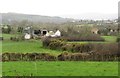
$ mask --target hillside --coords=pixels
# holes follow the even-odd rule
[[[38,22],[47,23],[63,23],[68,21],[72,21],[74,19],[70,19],[58,17],[52,17],[48,16],[34,15],[25,14],[13,13],[0,13],[0,16],[3,16],[1,17],[0,18],[1,19],[2,18],[2,23],[5,24],[3,23],[10,24],[15,21],[20,22],[24,20],[25,20],[36,23]]]

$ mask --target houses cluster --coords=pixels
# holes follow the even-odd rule
[[[53,31],[45,29],[32,29],[32,27],[26,27],[24,31],[24,37],[25,39],[29,39],[33,37],[33,38],[38,37],[43,37],[41,36],[48,37],[60,37],[61,35],[61,34],[60,30]]]
[[[120,29],[118,28],[92,28],[91,31],[93,34],[100,34],[101,35],[105,33],[108,35],[115,33],[116,33],[120,32]]]

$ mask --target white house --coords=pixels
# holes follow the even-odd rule
[[[31,35],[27,33],[26,33],[24,37],[26,40],[30,39],[31,37]]]
[[[58,29],[55,33],[52,31],[47,32],[46,36],[56,37],[60,37],[61,35],[61,33]]]

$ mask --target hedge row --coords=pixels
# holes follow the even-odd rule
[[[99,43],[90,43],[86,44],[74,43],[67,43],[66,41],[59,39],[45,38],[43,41],[43,47],[55,50],[59,50],[64,51],[73,52],[77,53],[76,52],[82,53],[94,51],[94,52],[103,53],[118,53],[118,48],[119,44],[118,46],[119,43],[105,43],[107,44]]]
[[[116,41],[119,42],[120,42],[120,37],[118,37]]]
[[[83,52],[88,52],[92,50],[92,48],[91,44],[81,44],[77,43],[79,44],[73,43],[68,43],[65,41],[60,39],[56,39],[46,38],[43,40],[43,47],[55,50],[67,51],[74,52],[78,52],[82,53]]]
[[[90,36],[80,37],[64,37],[64,39],[66,39],[68,41],[105,41],[105,39],[99,36],[95,36],[94,35]]]
[[[3,63],[5,61],[33,61],[37,60],[35,61],[39,60],[43,61],[41,60],[48,61],[53,61],[57,58],[56,57],[47,53],[25,53],[27,54],[21,53],[3,53],[2,55],[2,59]]]
[[[3,53],[2,56],[2,60],[3,62],[10,61],[118,61],[120,58],[120,56],[116,55],[107,54],[103,54],[91,53],[93,52],[89,53],[73,53],[63,52],[65,53],[61,53],[61,54],[57,56],[51,55],[47,53],[25,53],[27,54],[21,53]]]

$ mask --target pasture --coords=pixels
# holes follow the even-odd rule
[[[3,72],[2,70],[3,76],[32,76],[30,75],[35,76],[118,76],[118,63],[116,62],[81,62],[75,61],[77,62],[70,61],[72,62],[64,61],[55,61],[50,62],[46,61],[32,62],[23,62],[19,61],[21,62],[4,62],[3,65]]]
[[[6,52],[10,53],[11,52],[24,53],[30,53],[35,52],[38,53],[36,52],[43,53],[48,53],[55,54],[59,54],[62,52],[55,50],[47,49],[42,47],[42,43],[39,39],[38,41],[34,40],[30,40],[28,41],[22,41],[18,42],[10,41],[3,41],[2,44],[2,52]]]
[[[10,38],[10,37],[17,36],[15,35],[5,34],[1,35],[4,37],[4,40],[1,42],[0,43],[2,43],[2,45],[0,45],[0,49],[2,49],[2,53],[8,52],[8,53],[12,52],[23,53],[30,53],[34,52],[38,53],[36,52],[43,53],[50,53],[54,55],[57,55],[61,53],[60,51],[48,49],[42,47],[42,43],[41,40],[31,40],[17,41],[19,42],[15,41],[11,41]]]
[[[91,43],[115,43],[117,38],[116,36],[100,36],[106,40],[104,41],[82,41],[70,42],[67,43],[78,43],[82,44]]]
[[[0,49],[1,49],[3,53],[8,52],[8,53],[12,52],[23,53],[30,53],[34,52],[38,53],[36,52],[43,53],[49,53],[54,55],[58,55],[58,54],[62,53],[62,52],[58,50],[54,50],[48,49],[43,47],[42,44],[41,40],[31,40],[17,41],[19,42],[9,40],[7,39],[11,39],[9,38],[13,35],[3,34],[3,36],[5,40],[2,41],[4,42],[0,42],[1,43],[3,44],[1,46],[0,44]],[[112,36],[107,36],[109,37],[106,36],[104,37],[106,41],[104,42],[89,42],[85,41],[84,43],[84,41],[80,42],[67,42],[70,43],[78,43],[82,44],[91,43],[106,43],[115,42],[116,41],[116,37]]]
[[[102,36],[105,40],[107,42],[116,42],[117,37],[115,36]]]
[[[84,61],[86,62],[78,61],[50,61],[52,62],[46,61],[34,61],[28,62],[18,61],[16,62],[3,62],[2,65],[2,75],[5,76],[38,76],[118,76],[118,62],[92,62]],[[27,40],[21,41],[15,42],[17,41],[11,41],[9,40],[11,36],[15,36],[13,35],[5,34],[1,35],[3,36],[5,40],[4,39],[2,43],[1,41],[0,44],[3,43],[0,46],[0,50],[1,48],[3,53],[8,52],[8,53],[12,52],[21,53],[31,53],[35,52],[44,53],[49,53],[54,55],[58,55],[62,53],[62,52],[58,50],[54,50],[48,49],[42,47],[42,42],[39,40]],[[103,36],[103,39],[104,37],[106,41],[101,43],[106,43],[114,42],[116,41],[116,37],[110,36]],[[81,43],[89,43],[87,42],[78,42]],[[99,43],[101,42],[93,42],[95,43]]]

